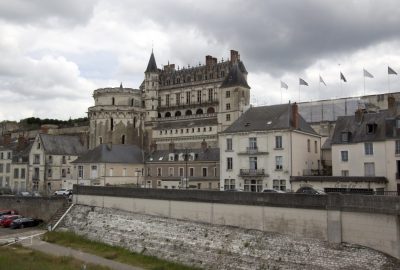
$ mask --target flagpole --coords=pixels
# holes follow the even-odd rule
[[[320,94],[321,91],[320,90],[321,86],[320,88],[321,84],[321,77],[319,73],[319,80],[318,95],[318,99],[321,99]]]
[[[365,74],[363,74],[364,88],[364,97],[365,95]],[[364,71],[363,70],[363,72],[364,72]]]
[[[388,65],[388,70],[387,74],[388,78],[388,93],[392,92],[390,90],[390,78],[389,71],[389,67]]]
[[[281,93],[281,103],[282,105],[282,100],[283,102],[282,97],[282,84],[280,89]]]
[[[300,81],[299,83],[298,96],[298,103],[300,103]]]

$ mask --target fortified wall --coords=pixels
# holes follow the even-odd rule
[[[340,243],[345,242],[365,246],[388,254],[400,260],[400,197],[329,194],[325,196],[320,196],[300,194],[287,194],[207,191],[193,190],[133,189],[114,187],[102,187],[74,186],[74,203],[84,205],[114,209],[149,215],[217,225],[225,225],[248,229],[279,233],[298,237],[313,238],[334,243]]]

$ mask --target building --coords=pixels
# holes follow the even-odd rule
[[[199,148],[175,149],[175,144],[171,142],[168,150],[153,150],[146,159],[146,179],[145,186],[148,187],[170,189],[196,189],[219,190],[220,181],[219,178],[219,157],[220,153],[219,148],[209,148],[204,140]]]
[[[35,139],[29,154],[29,173],[28,190],[33,191],[37,191],[42,193],[51,194],[55,190],[60,189],[64,180],[71,179],[73,166],[71,162],[75,160],[78,156],[88,150],[85,148],[81,137],[77,136],[66,136],[43,134],[38,134]]]
[[[110,88],[103,88],[95,90],[93,96],[95,103],[96,104],[88,109],[88,115],[90,124],[89,133],[89,148],[92,149],[99,145],[104,143],[121,144],[131,144],[140,146],[143,144],[142,137],[143,126],[142,115],[144,111],[142,107],[142,102],[141,91],[137,89],[124,88],[121,83],[120,87]]]
[[[120,144],[116,145],[110,144],[102,144],[87,152],[72,162],[74,166],[74,174],[72,179],[66,182],[65,188],[72,188],[73,184],[86,185],[96,185],[100,186],[113,185],[133,185],[138,186],[143,182],[144,168],[144,152],[138,147],[134,145],[128,145]]]
[[[29,152],[32,146],[32,142],[30,142],[23,137],[19,137],[18,140],[8,141],[7,144],[0,146],[0,189],[11,191],[17,193],[27,190],[28,174],[28,164]]]
[[[337,119],[336,125],[331,144],[332,152],[332,158],[333,176],[342,176],[345,182],[346,177],[352,177],[356,176],[365,177],[370,180],[365,182],[357,187],[374,191],[400,191],[400,113],[399,104],[392,95],[388,98],[388,109],[375,112],[376,113],[367,113],[359,108],[353,116],[344,116]],[[354,188],[354,183],[342,184],[339,180],[339,188]],[[383,178],[387,179],[387,183],[378,180]]]
[[[220,134],[219,143],[221,156],[220,169],[221,181],[220,190],[231,190],[235,189],[254,192],[260,192],[265,189],[291,190],[290,177],[294,175],[309,175],[320,170],[320,137],[302,117],[298,112],[297,103],[280,105],[253,107],[248,110],[228,128]]]

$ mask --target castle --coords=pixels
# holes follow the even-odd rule
[[[217,59],[207,54],[204,65],[199,66],[176,69],[174,64],[165,65],[162,69],[158,68],[153,51],[151,55],[145,73],[144,80],[138,89],[120,87],[97,89],[93,95],[96,104],[88,109],[88,114],[90,121],[89,144],[90,150],[103,143],[122,144],[135,144],[148,151],[157,149],[166,150],[172,142],[178,148],[200,148],[201,142],[206,141],[209,147],[214,148],[218,146],[217,134],[225,129],[232,123],[249,107],[250,93],[250,88],[247,82],[247,71],[237,51],[231,49],[229,61],[217,61]]]

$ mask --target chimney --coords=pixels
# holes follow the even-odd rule
[[[156,145],[155,141],[153,141],[150,146],[150,151],[153,152],[157,151],[157,143]]]
[[[392,116],[396,115],[397,111],[396,106],[396,101],[394,96],[393,95],[389,95],[388,98],[388,110],[391,116],[392,114]]]
[[[213,57],[211,55],[207,55],[206,58],[206,66],[211,66],[213,63]]]
[[[236,63],[239,59],[240,60],[239,54],[238,51],[234,50],[231,50],[230,53],[231,54],[230,59],[232,63]]]
[[[204,153],[207,149],[207,144],[204,138],[203,141],[201,143],[201,148]]]
[[[357,123],[361,123],[363,119],[363,110],[359,108],[359,109],[356,110],[355,115],[355,122]]]
[[[27,141],[25,137],[23,135],[19,135],[18,140],[17,148],[18,150],[22,150],[26,145]]]
[[[174,142],[172,140],[169,144],[169,152],[172,153],[174,152],[175,148]]]
[[[292,107],[292,124],[294,129],[298,129],[299,127],[299,119],[298,106],[296,102],[291,105]]]
[[[5,145],[9,145],[11,142],[11,134],[9,133],[5,134],[3,136],[3,144]]]
[[[212,58],[212,60],[213,64],[217,64],[217,58]]]

